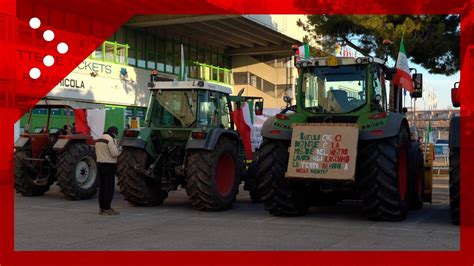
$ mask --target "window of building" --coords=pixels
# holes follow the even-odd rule
[[[146,66],[146,56],[144,51],[142,50],[138,50],[136,51],[137,53],[137,67],[145,68]]]
[[[125,45],[116,44],[115,58],[115,62],[118,64],[127,64],[127,60],[126,60],[128,56],[127,53],[128,47],[129,46]]]
[[[132,54],[128,61],[125,59],[129,56],[128,49],[129,46],[125,44],[118,44],[120,43],[106,41],[98,47],[96,49],[91,55],[90,57],[93,59],[121,64],[125,65],[133,61],[134,55]]]
[[[114,62],[114,47],[115,47],[114,43],[110,42],[105,42],[103,45],[103,52],[105,56],[104,61],[113,62]]]

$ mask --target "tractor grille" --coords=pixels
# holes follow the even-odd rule
[[[358,116],[339,116],[328,115],[324,116],[317,116],[309,117],[307,118],[307,122],[312,123],[356,123],[358,118]]]

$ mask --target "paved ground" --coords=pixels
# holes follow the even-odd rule
[[[122,213],[118,216],[102,216],[97,214],[98,203],[96,197],[86,201],[71,201],[64,199],[55,185],[44,197],[28,198],[17,195],[15,199],[15,250],[22,250],[459,250],[459,227],[450,224],[449,214],[447,177],[438,177],[435,181],[434,205],[425,205],[422,211],[410,212],[406,221],[393,223],[368,221],[360,215],[360,204],[356,202],[348,202],[326,207],[312,208],[307,216],[288,218],[272,217],[263,210],[262,204],[252,204],[247,192],[241,190],[234,208],[226,212],[212,213],[196,211],[191,206],[183,190],[172,193],[163,206],[148,208],[131,207],[117,191],[112,205]]]

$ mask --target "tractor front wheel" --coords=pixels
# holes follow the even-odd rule
[[[83,200],[88,199],[97,193],[99,183],[95,151],[93,147],[84,143],[76,143],[66,148],[66,150],[59,155],[56,176],[57,181],[62,193],[67,197],[73,200]]]
[[[394,221],[405,220],[407,213],[408,177],[408,153],[410,146],[408,131],[405,127],[401,127],[400,133],[396,136],[388,138],[366,141],[359,144],[358,165],[357,183],[363,202],[363,211],[369,219],[379,220]]]
[[[128,202],[136,206],[157,206],[162,204],[168,195],[167,191],[161,189],[161,182],[158,180],[154,180],[143,174],[147,169],[150,163],[149,157],[146,151],[134,148],[125,148],[122,152],[118,159],[117,171],[118,185],[121,193]]]
[[[28,166],[26,164],[25,159],[31,156],[31,152],[27,151],[16,151],[14,155],[14,187],[16,191],[24,196],[42,196],[45,192],[49,190],[49,185],[36,185],[33,180],[31,174],[28,170]]]
[[[221,138],[213,151],[207,151],[197,150],[188,152],[186,163],[186,173],[187,179],[186,190],[189,197],[192,201],[193,206],[200,210],[213,211],[218,211],[228,209],[232,206],[236,196],[240,182],[241,166],[241,162],[236,143],[228,138]]]
[[[304,197],[305,195],[304,191],[298,190],[292,182],[284,177],[287,170],[289,156],[288,152],[289,142],[285,142],[276,140],[264,139],[260,151],[258,177],[258,187],[263,200],[264,200],[265,209],[271,214],[277,216],[299,216],[307,213],[308,205]]]

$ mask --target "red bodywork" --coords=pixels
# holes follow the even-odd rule
[[[460,107],[460,94],[459,96],[460,91],[459,86],[459,82],[456,82],[454,86],[451,90],[451,98],[453,107]]]

